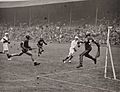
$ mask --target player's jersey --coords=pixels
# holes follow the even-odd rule
[[[93,38],[86,38],[84,42],[85,44],[85,50],[90,50],[91,48],[92,50],[91,43],[94,42]]]
[[[20,43],[22,44],[20,44],[23,49],[26,49],[27,50],[32,48],[29,46],[29,40],[25,40]]]
[[[9,42],[9,38],[6,36],[4,36],[1,40],[2,43],[4,43],[8,44]]]
[[[37,47],[42,47],[44,43],[46,45],[48,44],[42,39],[40,39],[37,44],[39,46]]]
[[[78,41],[74,40],[71,42],[71,47],[69,48],[74,48],[78,45]]]
[[[3,44],[3,51],[8,50],[8,45],[10,42],[9,43],[9,38],[5,36],[1,39],[1,41]]]

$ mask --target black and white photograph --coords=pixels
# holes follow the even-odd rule
[[[120,92],[120,29],[120,0],[0,0],[0,92]]]

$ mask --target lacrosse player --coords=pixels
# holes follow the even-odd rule
[[[3,51],[1,52],[0,53],[6,54],[8,58],[8,60],[11,60],[9,53],[8,43],[9,44],[10,44],[9,35],[8,33],[5,33],[5,35],[1,40],[0,42],[4,43],[3,44]]]
[[[33,62],[34,62],[34,66],[41,64],[37,62],[34,60],[31,50],[33,49],[29,46],[29,40],[33,39],[28,35],[26,35],[25,40],[20,43],[20,45],[22,49],[23,50],[19,53],[9,55],[11,56],[9,57],[20,56],[24,54],[24,53],[30,56]]]
[[[86,33],[85,41],[82,42],[85,44],[85,51],[82,52],[79,56],[79,64],[76,68],[84,67],[83,66],[83,56],[87,57],[93,60],[95,65],[97,63],[97,59],[100,55],[100,47],[99,43],[98,43],[92,38],[90,33],[88,33],[90,32]],[[92,43],[96,44],[96,45],[98,48],[97,54],[96,54],[95,58],[93,57],[89,54],[92,49],[91,43],[92,45]]]
[[[69,49],[69,53],[67,57],[64,59],[63,58],[63,63],[67,62],[66,61],[67,59],[70,64],[73,57],[73,54],[77,51],[76,48],[77,46],[80,47],[79,39],[76,35],[74,39],[71,43],[71,45]]]
[[[42,54],[43,51],[44,53],[43,44],[47,45],[47,44],[41,36],[37,44],[38,48],[38,55],[39,57],[41,53]]]

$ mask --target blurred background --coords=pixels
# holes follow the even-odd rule
[[[76,34],[77,35],[81,38],[83,38],[83,37],[87,31],[89,31],[97,38],[100,43],[105,44],[106,42],[107,27],[111,25],[113,26],[113,28],[111,32],[111,38],[110,40],[112,44],[120,44],[120,1],[118,0],[58,0],[24,0],[20,1],[4,2],[0,2],[0,38],[2,37],[5,32],[9,32],[11,40],[18,40],[16,41],[22,40],[23,36],[27,33],[28,33],[33,36],[35,42],[41,36],[48,41],[53,42],[60,42],[58,43],[65,42],[70,42]]]

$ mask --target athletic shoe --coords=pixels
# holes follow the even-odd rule
[[[10,58],[13,56],[9,54],[8,53],[7,57]]]
[[[8,60],[12,60],[11,59],[12,56],[8,54],[7,58],[8,56]]]
[[[0,52],[0,54],[6,54],[4,52]]]
[[[38,75],[37,78],[38,79],[41,77]]]
[[[34,62],[34,66],[40,65],[40,63],[36,62]]]
[[[84,66],[81,64],[79,65],[75,68],[79,68]]]
[[[63,62],[64,63],[66,63],[64,59]]]
[[[69,60],[69,63],[71,63],[71,60]]]
[[[44,52],[44,50],[40,51],[43,52]]]
[[[11,59],[12,58],[8,58],[9,62]]]

